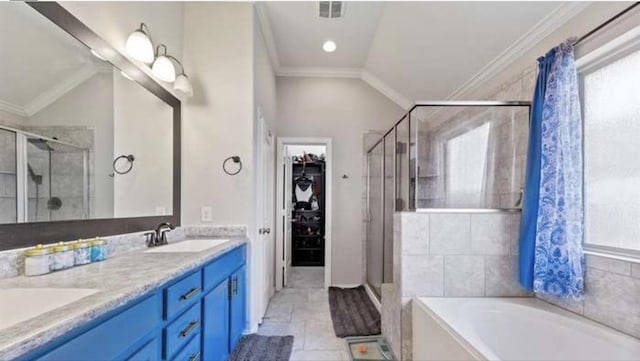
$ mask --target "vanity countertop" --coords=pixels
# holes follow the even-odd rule
[[[230,239],[227,243],[196,253],[146,253],[142,251],[136,251],[104,261],[36,277],[28,277],[22,276],[0,280],[0,289],[19,288],[83,288],[98,289],[97,293],[89,296],[0,331],[0,360],[13,359],[29,352],[60,336],[125,304],[183,274],[207,263],[223,253],[246,243],[248,238],[237,237],[205,237]]]

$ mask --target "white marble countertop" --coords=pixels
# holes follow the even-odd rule
[[[205,237],[230,239],[227,243],[196,253],[144,253],[142,249],[104,261],[36,277],[15,277],[0,280],[0,289],[17,288],[85,288],[98,289],[99,292],[11,327],[0,330],[0,360],[10,360],[25,354],[60,336],[125,304],[179,276],[208,262],[223,253],[246,243],[248,238],[237,237]]]

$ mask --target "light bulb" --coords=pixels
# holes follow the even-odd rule
[[[174,90],[175,90],[183,94],[187,97],[189,97],[193,96],[193,89],[189,79],[188,78],[185,74],[181,74],[177,76],[177,77],[174,84]]]
[[[171,61],[167,56],[162,55],[157,57],[152,66],[152,72],[157,78],[166,82],[174,82],[176,79],[175,67]]]
[[[132,58],[145,63],[148,64],[152,63],[154,58],[154,50],[151,41],[147,35],[141,30],[136,30],[130,34],[127,40],[126,45],[126,51],[128,55]]]
[[[336,50],[336,46],[337,47],[335,42],[331,40],[328,40],[324,42],[323,46],[323,50],[326,52],[333,52]]]

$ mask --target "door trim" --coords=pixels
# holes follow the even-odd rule
[[[331,284],[331,271],[332,267],[331,258],[333,202],[332,190],[333,180],[332,170],[333,166],[332,155],[332,138],[285,137],[278,137],[277,142],[277,153],[276,157],[277,161],[276,169],[277,175],[276,179],[277,184],[276,199],[276,239],[276,291],[283,288],[282,274],[283,274],[284,261],[281,256],[283,254],[284,246],[283,242],[284,236],[284,228],[281,221],[283,214],[283,203],[284,195],[282,186],[284,181],[283,170],[284,164],[283,159],[285,146],[292,145],[320,145],[326,147],[326,153],[325,157],[326,161],[325,175],[326,179],[325,216],[325,252],[324,285],[327,289]]]

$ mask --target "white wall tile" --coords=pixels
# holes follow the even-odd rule
[[[586,255],[586,266],[589,268],[593,268],[609,272],[611,272],[627,276],[631,275],[631,263],[625,261],[593,255]]]
[[[516,256],[486,256],[484,261],[485,269],[485,296],[490,297],[519,297],[530,296],[530,293],[520,286],[518,280],[518,260]]]
[[[429,223],[430,231],[430,253],[433,254],[443,255],[468,254],[470,250],[470,224],[471,222],[469,214],[431,214]]]
[[[403,213],[402,216],[402,226],[401,224],[403,234],[402,245],[402,254],[420,255],[421,254],[425,255],[429,254],[429,214],[419,213]]]
[[[444,266],[443,256],[406,255],[404,255],[402,265],[402,297],[425,296],[444,296],[444,282],[443,278]]]
[[[459,296],[463,297],[484,296],[485,283],[484,266],[484,256],[445,256],[444,261],[445,279],[444,284],[445,288],[444,292],[445,296],[450,296],[454,297]]]
[[[510,254],[511,243],[512,239],[512,217],[508,214],[471,214],[471,238],[470,253],[480,255],[506,255]]]
[[[640,263],[635,263],[633,264],[632,265],[632,269],[631,271],[632,277],[640,279]]]
[[[640,280],[638,279],[613,273],[591,268],[587,274],[587,281],[586,294],[584,300],[584,315],[587,317],[611,326],[636,337],[640,337],[640,309],[639,305],[640,289]]]

